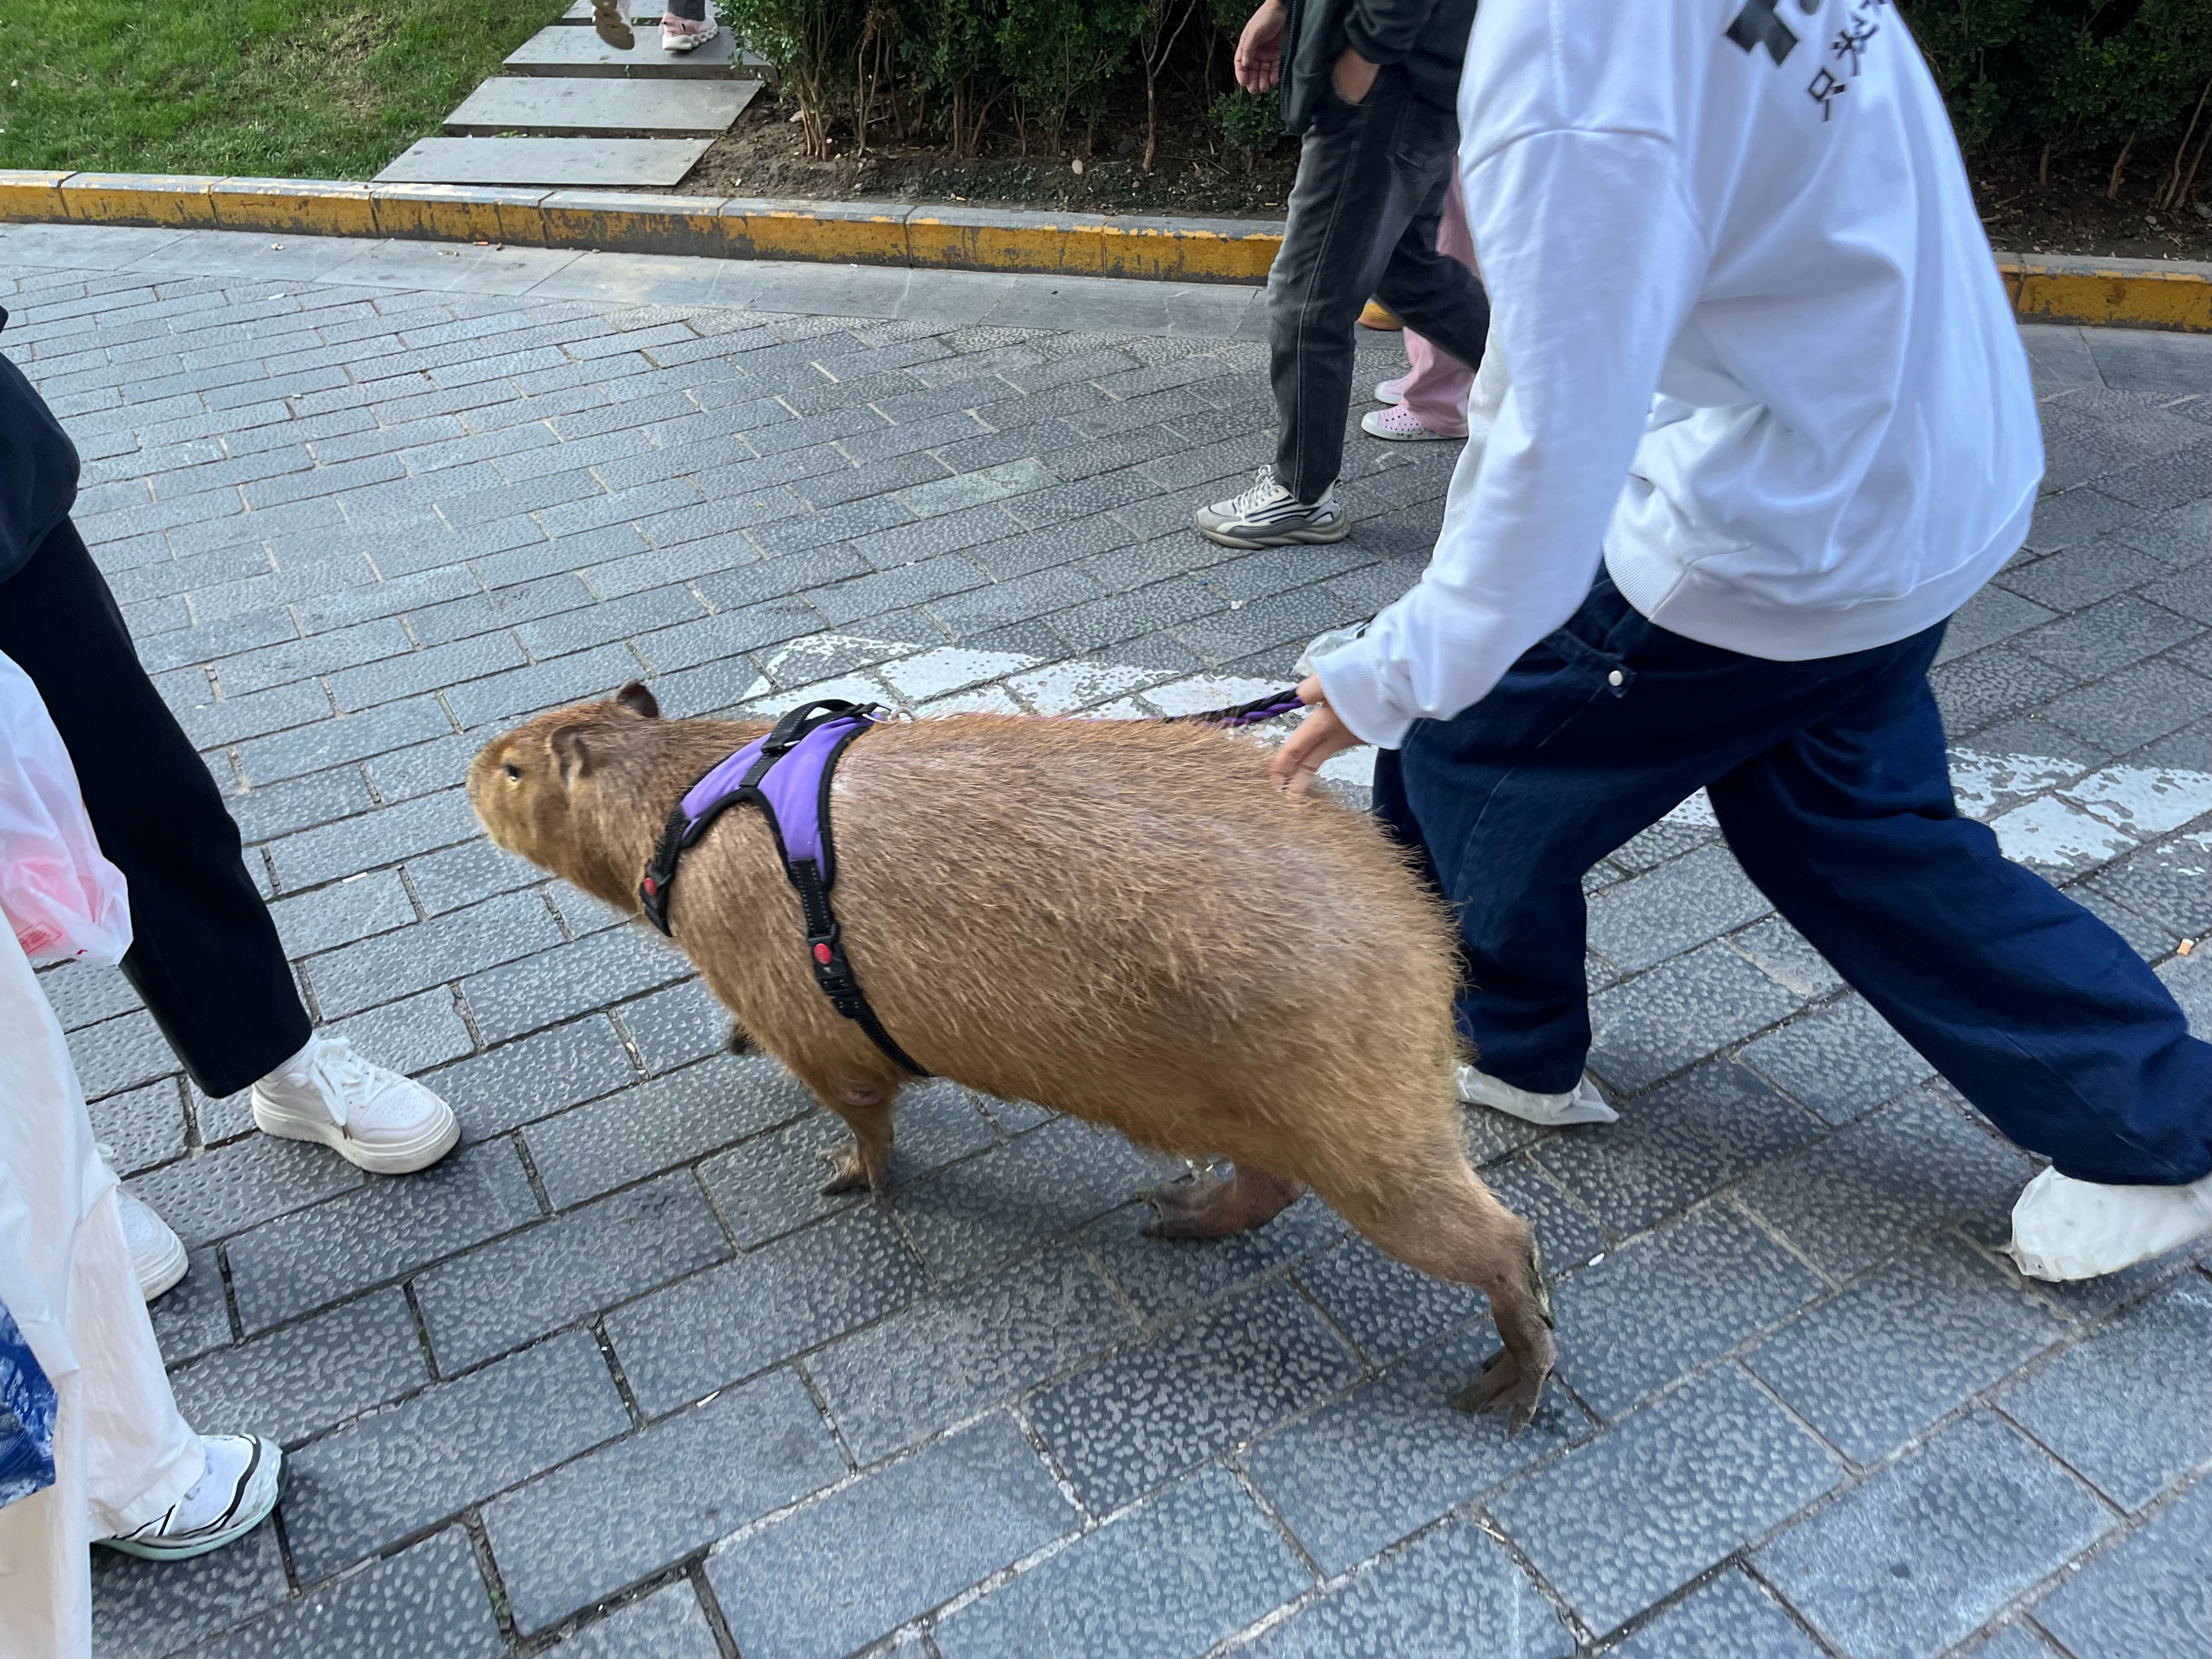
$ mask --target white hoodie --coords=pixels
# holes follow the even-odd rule
[[[1485,696],[1518,655],[1574,613],[1603,558],[1623,597],[1650,620],[1689,638],[1768,659],[1799,661],[1905,639],[1955,611],[2023,541],[2043,465],[2039,425],[2026,356],[1973,203],[1945,108],[1913,41],[1887,0],[1482,0],[1461,93],[1462,172],[1475,246],[1512,383],[1488,442],[1455,472],[1438,546],[1420,583],[1319,667],[1331,705],[1362,738],[1395,747],[1416,718],[1448,719]]]

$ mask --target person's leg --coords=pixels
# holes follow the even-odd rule
[[[1403,336],[1411,370],[1401,386],[1401,408],[1428,431],[1451,438],[1463,437],[1468,432],[1467,405],[1475,368],[1409,325]],[[1448,172],[1440,196],[1436,252],[1474,273],[1473,249],[1456,178]]]
[[[2075,1180],[2109,1184],[2185,1185],[2212,1173],[2212,1046],[2189,1036],[2185,1016],[2164,986],[2116,932],[2034,874],[2003,858],[1991,830],[1955,813],[1940,715],[1925,679],[1941,629],[1828,717],[1732,770],[1709,786],[1717,817],[1747,874],[1867,1000],[2008,1137]]]
[[[69,750],[103,852],[128,881],[135,941],[122,967],[195,1082],[216,1098],[247,1087],[302,1050],[311,1026],[271,918],[242,862],[240,837],[208,769],[141,666],[112,594],[73,526],[66,522],[47,536],[18,574],[0,586],[0,647],[34,683]]]

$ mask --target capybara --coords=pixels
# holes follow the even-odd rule
[[[1264,1224],[1310,1186],[1376,1246],[1416,1269],[1486,1291],[1504,1346],[1454,1403],[1528,1420],[1554,1357],[1548,1300],[1530,1229],[1497,1201],[1467,1162],[1455,1081],[1454,957],[1446,918],[1372,822],[1325,800],[1289,799],[1270,785],[1262,752],[1204,726],[963,714],[881,725],[845,750],[830,795],[838,863],[832,897],[852,969],[886,1030],[922,1068],[998,1097],[1030,1100],[1115,1129],[1152,1150],[1234,1162],[1228,1178],[1154,1188],[1155,1232],[1178,1238],[1224,1237]],[[901,1070],[832,1005],[812,977],[800,904],[759,812],[727,810],[683,857],[667,912],[672,933],[746,1036],[788,1068],[854,1132],[830,1189],[886,1183]],[[546,713],[483,747],[469,769],[470,799],[494,841],[629,914],[671,809],[703,774],[768,729],[763,722],[662,719],[649,691],[632,684],[611,700]]]

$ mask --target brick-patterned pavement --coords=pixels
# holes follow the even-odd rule
[[[1269,408],[1252,296],[1239,291],[181,234],[0,227],[5,346],[64,416],[88,463],[79,514],[161,685],[224,784],[318,1016],[454,1101],[465,1144],[433,1173],[388,1182],[252,1131],[241,1102],[196,1097],[118,974],[50,973],[101,1135],[193,1249],[191,1277],[154,1310],[179,1397],[196,1422],[281,1436],[290,1474],[278,1525],[198,1562],[94,1564],[101,1653],[835,1659],[835,1656],[1558,1655],[2201,1659],[2212,1642],[2212,1291],[2198,1261],[2173,1259],[2081,1288],[2026,1285],[1993,1252],[2032,1161],[1993,1136],[1763,903],[1693,800],[1590,876],[1595,1068],[1626,1103],[1619,1125],[1544,1134],[1485,1114],[1468,1130],[1493,1184],[1538,1225],[1559,1280],[1561,1384],[1521,1439],[1442,1404],[1490,1343],[1480,1303],[1390,1266],[1309,1200],[1253,1237],[1203,1247],[1144,1241],[1128,1196],[1149,1167],[1116,1139],[936,1083],[909,1097],[890,1205],[816,1195],[834,1125],[769,1063],[719,1053],[723,1023],[673,954],[479,839],[458,786],[473,745],[518,716],[643,675],[675,714],[785,704],[817,682],[923,707],[1187,708],[1285,675],[1299,643],[1402,591],[1426,554],[1455,447],[1352,444],[1349,542],[1244,556],[1199,542],[1185,520],[1267,456]],[[2212,1026],[2212,968],[2176,946],[2212,927],[2212,339],[2031,329],[2052,468],[2028,550],[1960,615],[1937,677],[1968,807],[2120,929]]]

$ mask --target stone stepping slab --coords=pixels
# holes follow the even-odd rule
[[[591,26],[593,21],[593,10],[591,0],[576,0],[568,10],[555,21],[557,26]],[[651,0],[635,0],[629,14],[632,22],[657,22],[662,14],[661,8]]]
[[[503,60],[507,76],[579,77],[659,80],[724,80],[762,77],[764,60],[738,47],[727,27],[723,28],[714,40],[685,54],[663,51],[656,29],[637,28],[635,44],[626,52],[607,45],[591,29],[556,25],[545,28]]]
[[[718,137],[727,130],[760,88],[758,81],[631,82],[593,78],[562,79],[533,76],[495,76],[483,82],[443,123],[449,137],[505,136],[659,138]]]
[[[710,137],[665,138],[491,137],[432,137],[417,142],[376,176],[376,182],[626,189],[674,186],[713,145]]]

